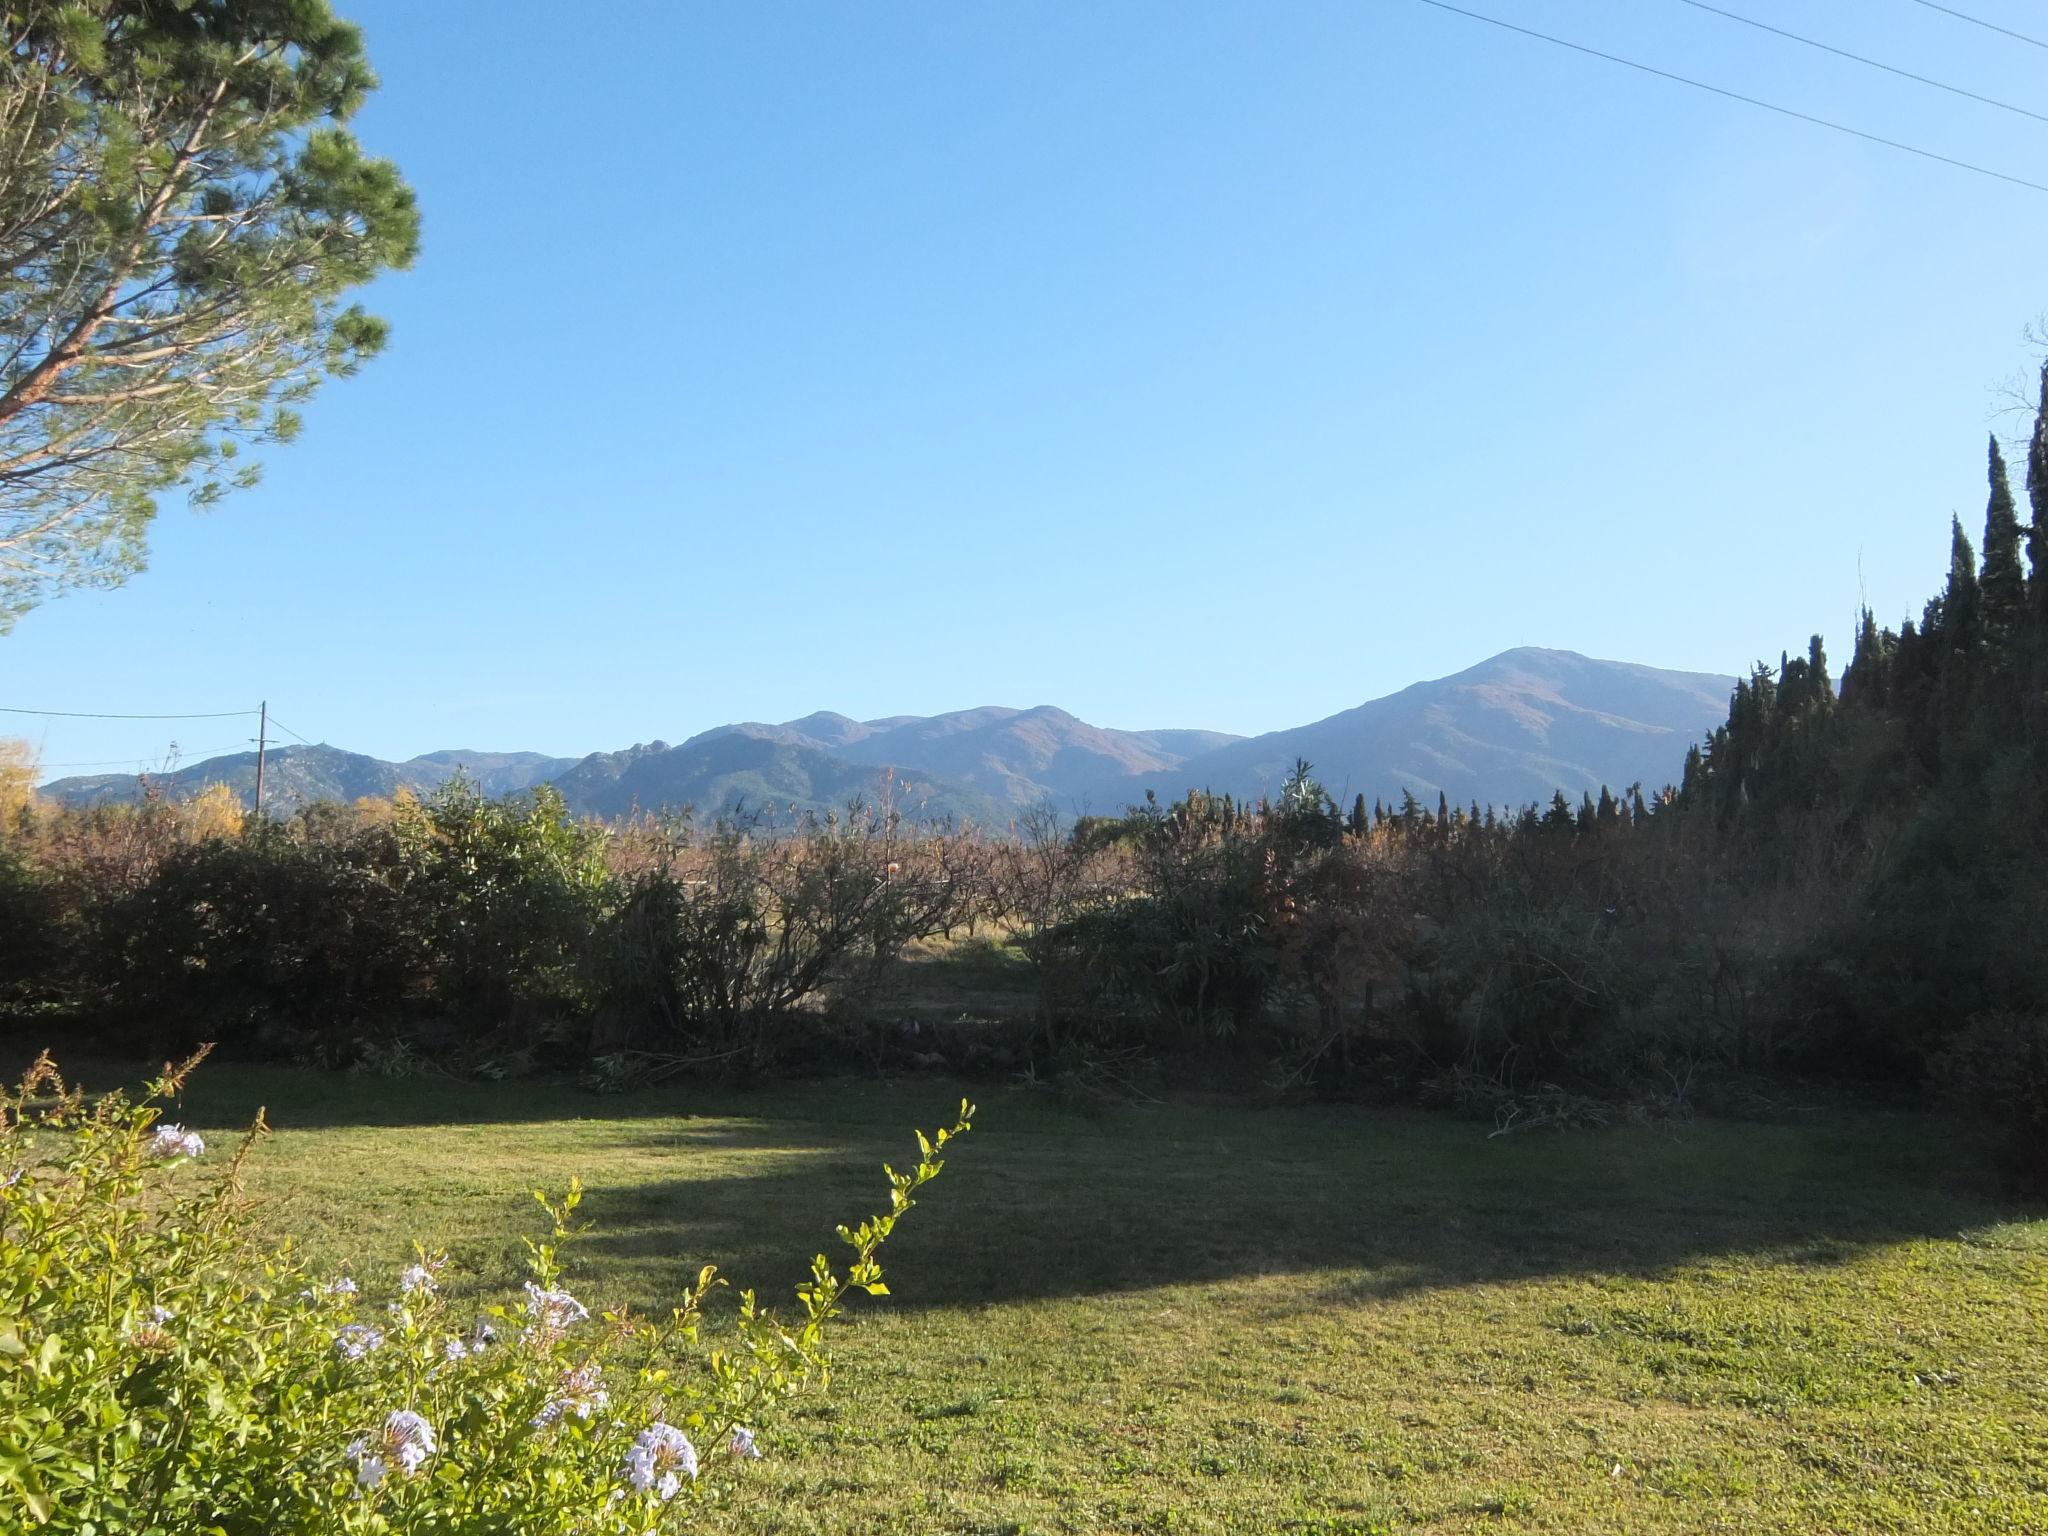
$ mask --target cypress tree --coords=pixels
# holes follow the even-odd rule
[[[1991,437],[1989,452],[1989,497],[1979,586],[1984,644],[1994,665],[2009,666],[2020,634],[2027,605],[2026,581],[2021,564],[2021,534],[2013,495],[1996,436]]]
[[[2027,480],[2032,518],[2027,543],[2030,568],[2029,605],[2036,642],[2044,652],[2048,652],[2048,363],[2043,363],[2040,402],[2029,450]]]
[[[1882,710],[1887,698],[1887,653],[1872,611],[1867,605],[1861,609],[1858,633],[1850,664],[1845,672],[1841,695],[1843,701],[1859,707]]]
[[[1940,600],[1939,627],[1946,652],[1951,655],[1968,655],[1975,651],[1980,630],[1981,600],[1975,553],[1958,518],[1952,519],[1951,562],[1947,584]]]
[[[1810,637],[1807,665],[1810,691],[1809,701],[1825,707],[1834,701],[1835,696],[1822,636],[1817,633]]]

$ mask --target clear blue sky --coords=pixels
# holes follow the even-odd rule
[[[1291,3],[600,4],[576,13],[523,0],[348,0],[385,81],[358,129],[412,178],[425,210],[423,258],[370,296],[395,325],[388,355],[320,397],[300,442],[271,454],[264,487],[201,516],[167,505],[149,571],[119,591],[66,596],[0,639],[0,704],[119,711],[272,707],[303,734],[389,757],[448,746],[580,752],[827,707],[861,716],[1052,701],[1102,725],[1263,730],[1306,721],[1524,643],[1688,669],[1732,671],[1823,630],[1841,658],[1861,594],[1894,621],[1937,585],[1951,510],[1979,528],[1994,386],[2031,363],[2020,332],[2048,303],[2048,199],[1397,0]],[[1956,99],[1662,0],[1467,0],[1475,8],[2039,181],[2048,181],[2048,125]],[[1727,7],[2048,113],[2048,54],[1902,0],[1726,0]],[[242,722],[138,723],[23,723],[56,765],[236,744]],[[2029,0],[1965,0],[1962,9],[2048,36],[2048,18]]]

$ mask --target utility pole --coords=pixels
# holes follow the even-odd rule
[[[267,700],[261,702],[259,709],[259,735],[254,802],[254,813],[260,819],[263,809],[266,746],[267,742]]]

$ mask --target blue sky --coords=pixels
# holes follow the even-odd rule
[[[258,489],[201,516],[167,505],[149,571],[121,590],[61,598],[0,639],[0,705],[164,712],[270,703],[296,732],[389,757],[453,745],[577,753],[826,707],[861,716],[1051,701],[1101,725],[1264,730],[1306,721],[1524,643],[1694,670],[1732,671],[1822,630],[1842,657],[1861,595],[1895,621],[1938,583],[1950,511],[1982,525],[1982,447],[2000,383],[2032,363],[2021,330],[2048,305],[2048,199],[1559,50],[1405,0],[1285,4],[600,4],[578,13],[523,0],[350,0],[385,82],[357,128],[414,181],[426,216],[423,258],[370,295],[395,328],[387,356],[324,394]],[[2048,129],[1662,0],[1469,0],[1471,7],[2031,179],[2048,181]],[[1903,0],[1727,0],[1728,8],[2048,113],[2048,54]],[[52,767],[237,745],[243,722],[23,722]],[[1974,14],[2048,34],[2026,0],[1970,0]]]

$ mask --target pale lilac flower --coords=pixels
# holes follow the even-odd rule
[[[161,1304],[154,1304],[148,1312],[152,1322],[160,1326],[173,1320],[176,1315],[174,1311],[168,1307]]]
[[[298,1299],[310,1303],[316,1303],[323,1300],[335,1300],[352,1297],[358,1293],[359,1288],[352,1278],[342,1276],[301,1291]]]
[[[423,1464],[438,1448],[432,1426],[419,1414],[410,1410],[400,1409],[388,1413],[382,1430],[374,1441],[367,1437],[359,1437],[347,1446],[347,1454],[357,1463],[357,1482],[367,1489],[381,1485],[389,1470],[388,1458],[396,1461],[405,1476],[415,1475]]]
[[[347,1446],[347,1454],[356,1464],[356,1479],[361,1488],[374,1489],[380,1485],[387,1474],[387,1464],[381,1456],[371,1454],[368,1439],[359,1436]]]
[[[340,1358],[347,1361],[359,1360],[385,1343],[384,1335],[376,1328],[361,1323],[350,1323],[338,1330],[334,1340],[334,1349]]]
[[[492,1323],[486,1318],[481,1317],[476,1320],[470,1335],[468,1346],[470,1354],[480,1354],[496,1342],[498,1333]]]
[[[667,1502],[679,1491],[683,1475],[694,1479],[699,1471],[696,1449],[682,1432],[663,1422],[656,1422],[640,1432],[625,1458],[624,1476],[635,1492],[653,1494],[658,1501]]]
[[[426,1459],[437,1450],[435,1434],[428,1422],[416,1412],[400,1409],[387,1415],[384,1432],[385,1444],[395,1455],[403,1471],[409,1476],[415,1474]]]
[[[728,1453],[736,1459],[759,1460],[762,1454],[751,1431],[745,1427],[734,1427],[728,1445]]]
[[[25,1168],[16,1167],[5,1176],[4,1180],[0,1180],[0,1189],[13,1189],[25,1175]]]
[[[451,1363],[463,1361],[471,1354],[470,1347],[460,1338],[450,1338],[443,1343],[443,1359]]]
[[[414,1264],[403,1270],[398,1278],[402,1291],[409,1294],[415,1293],[431,1295],[438,1289],[433,1274],[425,1265]]]
[[[594,1363],[587,1364],[563,1373],[556,1396],[550,1399],[530,1421],[533,1428],[545,1428],[568,1415],[585,1422],[597,1411],[608,1405],[608,1392],[601,1386],[601,1369]]]
[[[154,1127],[150,1134],[148,1148],[151,1155],[161,1160],[169,1161],[181,1158],[198,1158],[205,1150],[203,1139],[197,1133],[188,1130],[180,1124],[164,1123]]]
[[[527,1294],[527,1312],[532,1321],[527,1331],[531,1335],[535,1331],[559,1332],[573,1324],[587,1319],[589,1314],[586,1308],[566,1291],[544,1288],[529,1280],[524,1287]]]

